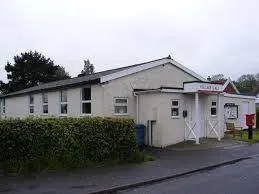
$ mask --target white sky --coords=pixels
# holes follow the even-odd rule
[[[6,81],[6,74],[4,68],[7,61],[13,61],[13,56],[29,50],[36,50],[49,57],[57,64],[64,66],[71,76],[76,76],[83,69],[83,59],[89,58],[94,65],[97,71],[139,63],[170,55],[176,60],[206,78],[209,75],[221,73],[236,80],[241,74],[252,73],[259,73],[259,1],[255,0],[213,0],[167,0],[131,0],[127,1],[119,0],[88,0],[4,0],[0,0],[0,80]]]

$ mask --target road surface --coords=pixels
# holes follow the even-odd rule
[[[169,180],[151,185],[144,186],[137,188],[121,191],[117,193],[131,194],[144,193],[152,194],[161,193],[166,194],[166,193],[170,194],[174,193],[181,194],[226,194],[255,194],[259,193],[259,157],[254,157],[251,159],[245,160],[241,162],[230,165],[224,166],[208,171],[201,172],[175,179]]]

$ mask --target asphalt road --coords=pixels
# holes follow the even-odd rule
[[[208,171],[201,172],[190,175],[176,179],[170,180],[155,184],[127,190],[118,192],[120,193],[135,194],[139,193],[143,194],[146,193],[151,194],[162,193],[193,194],[255,194],[259,193],[259,157],[252,157],[254,158],[237,163],[221,167]]]

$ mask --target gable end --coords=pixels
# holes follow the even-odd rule
[[[177,62],[171,59],[165,58],[158,61],[155,61],[144,64],[143,65],[134,67],[124,70],[111,74],[104,76],[101,77],[101,83],[102,83],[116,79],[122,77],[129,75],[145,70],[162,65],[169,64],[170,64],[181,70],[186,73],[201,81],[207,81],[206,79],[189,69]]]

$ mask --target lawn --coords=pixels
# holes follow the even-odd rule
[[[248,139],[248,131],[243,131],[242,134],[242,140],[238,137],[236,137],[234,138],[232,134],[226,134],[226,137],[232,138],[236,140],[239,140],[244,141],[250,143],[250,144],[259,143],[259,129],[255,130],[257,131],[253,131],[253,139],[251,140]]]

